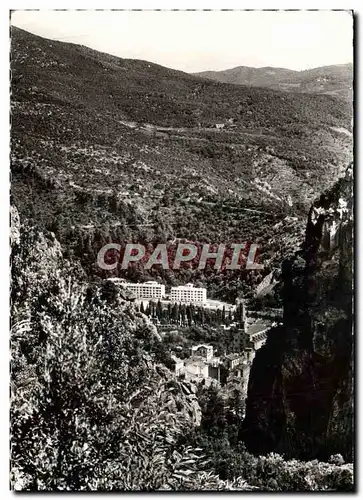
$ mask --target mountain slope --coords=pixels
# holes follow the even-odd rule
[[[69,254],[79,258],[92,277],[100,272],[95,266],[97,251],[107,241],[163,241],[181,238],[207,242],[252,241],[260,243],[266,267],[279,261],[287,248],[293,247],[299,240],[308,208],[318,191],[334,182],[350,160],[352,149],[351,126],[352,110],[350,104],[328,96],[283,93],[267,89],[249,88],[212,82],[143,61],[127,60],[94,51],[86,47],[44,39],[13,27],[11,48],[12,94],[12,124],[11,139],[12,195],[21,215],[32,219],[42,229],[52,230]],[[228,294],[233,299],[242,284],[238,273],[230,290],[216,277],[210,293]],[[191,280],[185,270],[183,275],[161,273],[166,282]],[[132,276],[138,278],[159,276],[160,271],[153,269],[149,274]],[[215,279],[198,274],[193,277],[199,282]],[[216,122],[226,124],[222,131],[215,128]]]
[[[221,71],[206,71],[194,74],[194,75],[224,83],[229,83],[233,84],[284,90],[288,91],[336,95],[351,98],[353,85],[353,65],[349,63],[347,64],[335,65],[315,68],[309,70],[297,71],[280,68],[266,67],[260,68],[256,68],[241,66]]]
[[[225,83],[229,83],[241,85],[261,87],[270,87],[274,85],[277,85],[282,81],[291,77],[297,73],[293,70],[269,67],[258,68],[242,66],[239,66],[231,69],[216,71],[205,71],[197,73],[194,73],[194,75]]]

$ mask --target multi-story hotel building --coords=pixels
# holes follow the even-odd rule
[[[137,298],[144,299],[148,299],[152,300],[153,299],[157,300],[162,299],[165,295],[165,285],[160,284],[154,281],[148,281],[144,283],[124,283],[124,286],[133,293]]]
[[[142,283],[131,283],[119,278],[108,278],[116,284],[119,284],[123,286],[128,290],[134,294],[137,299],[153,300],[157,300],[162,299],[165,295],[165,285],[160,284],[155,281],[149,281]]]
[[[180,302],[189,303],[198,302],[205,303],[207,299],[206,292],[206,288],[195,288],[193,284],[189,283],[183,286],[173,287],[172,286],[170,294],[170,302]]]

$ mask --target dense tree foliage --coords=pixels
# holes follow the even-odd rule
[[[217,326],[224,325],[228,326],[232,324],[241,326],[242,320],[242,305],[238,304],[235,310],[226,310],[225,304],[216,309],[212,309],[191,303],[174,303],[170,302],[166,305],[159,300],[157,302],[150,300],[145,307],[142,301],[138,307],[139,311],[161,324],[169,325],[173,324],[183,326],[195,326],[210,325]]]
[[[132,490],[157,489],[169,484],[175,487],[182,481],[185,470],[192,470],[199,457],[189,448],[174,450],[173,443],[183,430],[198,423],[199,407],[190,386],[176,381],[165,367],[156,361],[154,353],[146,351],[146,340],[152,344],[153,328],[140,314],[117,297],[102,298],[102,290],[86,288],[79,279],[82,273],[71,267],[62,257],[59,243],[31,230],[22,231],[20,239],[14,246],[12,261],[12,406],[11,414],[12,432],[12,480],[14,489],[37,490],[107,490],[128,489]]]
[[[96,255],[104,243],[134,241],[151,244],[185,238],[198,243],[225,243],[243,240],[259,244],[266,272],[280,263],[286,252],[299,243],[309,205],[318,192],[339,173],[341,165],[351,153],[352,143],[350,135],[352,109],[347,103],[331,96],[300,95],[215,83],[143,61],[125,60],[75,45],[46,40],[13,27],[12,40],[12,193],[22,217],[32,218],[41,230],[53,231],[70,258],[78,257],[90,278],[107,277],[96,265]],[[217,273],[212,269],[193,274],[193,279],[208,287],[209,296],[232,302],[238,297],[252,292],[262,276],[254,271]],[[195,269],[182,269],[178,272],[165,272],[156,266],[148,271],[139,267],[123,272],[118,268],[119,275],[137,281],[158,277],[170,286],[186,283]],[[219,131],[210,127],[230,119],[234,120],[235,128]],[[339,132],[342,127],[348,134]]]
[[[224,481],[229,481],[236,477],[243,477],[249,485],[261,491],[354,491],[353,474],[353,464],[345,464],[341,454],[330,457],[329,463],[313,460],[305,462],[298,460],[287,460],[282,456],[276,453],[271,453],[266,456],[255,456],[248,452],[242,442],[238,440],[238,430],[241,424],[244,407],[239,391],[235,390],[229,393],[223,392],[213,387],[207,388],[199,387],[198,396],[202,411],[202,417],[201,426],[179,439],[179,444],[202,448],[208,459],[203,467],[208,468],[212,467],[215,473]]]
[[[121,59],[81,46],[46,40],[13,27],[12,32],[12,133],[11,142],[12,197],[25,224],[21,227],[14,211],[12,262],[11,316],[11,480],[13,489],[29,491],[251,490],[290,491],[352,489],[352,464],[343,464],[341,457],[333,456],[331,463],[287,461],[277,454],[259,457],[249,454],[237,437],[245,409],[239,391],[222,394],[216,389],[197,388],[173,377],[170,353],[175,334],[162,338],[146,315],[189,329],[181,353],[185,354],[191,342],[209,341],[220,353],[243,350],[246,338],[232,330],[221,332],[219,325],[234,321],[222,311],[213,315],[197,308],[176,306],[165,312],[158,304],[140,312],[116,288],[101,282],[111,274],[97,268],[96,255],[105,243],[139,242],[151,248],[160,242],[231,243],[243,241],[258,243],[264,271],[198,269],[189,264],[174,272],[156,267],[146,271],[141,264],[113,274],[135,281],[157,279],[172,287],[190,281],[208,288],[209,297],[232,302],[239,296],[251,298],[258,283],[300,242],[310,201],[341,172],[341,166],[351,154],[351,106],[332,96],[297,95],[210,82],[146,62]],[[278,296],[255,301],[255,308],[279,305]],[[232,117],[236,128],[217,131],[211,127]],[[341,428],[333,421],[336,435]],[[320,325],[328,320],[316,317]]]
[[[11,398],[11,423],[12,443],[11,480],[14,489],[30,491],[85,490],[185,490],[312,489],[350,489],[352,481],[351,466],[293,462],[287,462],[277,456],[255,458],[245,452],[236,439],[243,408],[239,393],[233,392],[225,402],[217,390],[200,388],[197,395],[192,385],[176,380],[160,360],[164,356],[156,328],[131,304],[121,299],[115,288],[85,285],[82,271],[64,260],[59,243],[52,235],[46,236],[29,227],[18,228],[15,214],[13,228],[12,277]],[[267,469],[271,479],[265,482]]]

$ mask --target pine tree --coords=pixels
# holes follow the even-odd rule
[[[160,300],[159,299],[156,305],[156,315],[160,322],[162,321],[163,317],[163,310],[162,305]]]
[[[228,313],[228,324],[231,324],[233,321],[233,317],[231,309],[230,309]]]
[[[226,322],[226,310],[224,304],[223,307],[221,316],[221,320],[222,324],[225,324]]]
[[[177,303],[174,303],[172,307],[172,322],[175,324],[177,324],[179,319],[179,307]]]
[[[203,326],[205,323],[205,311],[204,307],[201,307],[200,310],[200,322]]]
[[[192,305],[190,304],[187,305],[186,314],[189,328],[191,325],[192,327]]]
[[[170,302],[169,301],[167,308],[167,323],[171,323],[172,313],[172,307]]]
[[[181,325],[182,323],[183,327],[186,323],[186,305],[184,304],[182,304],[180,308]]]

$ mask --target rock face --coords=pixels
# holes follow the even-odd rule
[[[304,244],[294,256],[283,263],[282,276],[284,287],[284,323],[270,332],[266,345],[258,351],[251,371],[245,420],[240,435],[251,451],[256,453],[279,452],[291,457],[306,459],[314,457],[322,459],[339,452],[351,461],[353,452],[353,380],[352,299],[352,253],[353,235],[352,206],[352,169],[350,168],[331,190],[325,193],[310,208]]]

